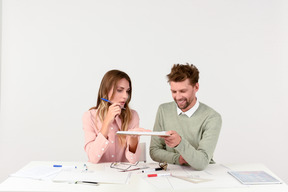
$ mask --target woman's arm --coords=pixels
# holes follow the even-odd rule
[[[102,156],[108,148],[109,144],[109,142],[107,138],[100,132],[98,130],[96,127],[96,111],[91,110],[86,112],[85,112],[82,118],[84,134],[85,142],[84,149],[86,152],[88,156],[89,161],[93,163],[98,163]]]
[[[127,136],[126,139],[127,146],[126,150],[125,155],[127,159],[130,163],[134,163],[138,161],[141,152],[138,147],[139,140],[139,136]],[[139,128],[139,117],[136,111],[132,110],[132,119],[129,125],[128,130],[131,131],[135,131],[142,130],[142,128]]]

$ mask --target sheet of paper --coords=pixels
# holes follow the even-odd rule
[[[129,181],[131,173],[125,172],[113,172],[113,173],[105,171],[88,171],[72,170],[74,171],[63,170],[55,177],[53,179],[54,182],[66,182],[73,183],[77,181],[87,181],[103,183],[110,183],[125,184]]]
[[[45,178],[58,173],[63,169],[59,168],[56,168],[51,166],[43,165],[39,165],[25,170],[21,170],[15,173],[10,175],[10,176],[15,177],[19,177],[35,179],[45,179]]]
[[[172,175],[173,176],[154,177],[147,177],[147,175],[143,175],[142,178],[149,183],[159,189],[166,190],[184,190],[198,188],[232,188],[245,187],[238,182],[228,174],[226,168],[218,165],[210,165],[206,170],[202,171],[197,171],[189,166],[182,166],[169,164],[167,170],[168,171],[157,171],[157,173],[171,173]],[[177,176],[195,180],[207,180],[207,182],[194,183],[177,178],[178,177]]]
[[[171,136],[167,134],[166,133],[165,131],[161,132],[145,132],[129,131],[117,131],[117,134],[128,135],[132,135],[147,136]]]

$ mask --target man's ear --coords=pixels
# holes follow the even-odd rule
[[[199,89],[199,83],[196,83],[194,87],[197,92]]]

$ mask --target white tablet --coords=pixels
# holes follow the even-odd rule
[[[228,173],[230,174],[238,180],[243,184],[247,185],[264,184],[281,184],[281,182],[267,173],[263,171],[229,171]]]
[[[132,135],[147,136],[171,136],[167,134],[166,133],[165,131],[159,132],[149,132],[133,131],[117,131],[117,134],[124,135]]]

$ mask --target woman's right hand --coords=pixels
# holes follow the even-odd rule
[[[105,121],[107,117],[107,120],[111,123],[113,122],[116,116],[121,114],[121,109],[122,111],[120,104],[118,103],[113,103],[113,104],[109,106],[108,111],[105,118]]]
[[[109,128],[110,126],[113,122],[116,116],[121,114],[121,108],[119,103],[113,103],[113,104],[109,106],[108,111],[106,115],[104,120],[103,121],[102,127],[100,132],[101,132],[103,136],[107,138],[108,136]]]

